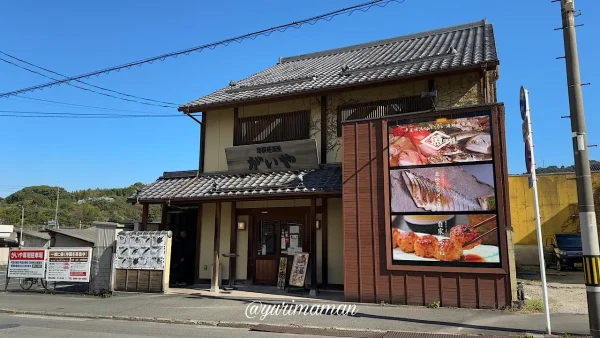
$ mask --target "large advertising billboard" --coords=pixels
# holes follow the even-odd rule
[[[498,224],[492,135],[490,126],[491,114],[487,112],[474,114],[454,115],[448,117],[392,121],[388,124],[389,183],[391,237],[392,265],[428,265],[449,266],[500,267]]]

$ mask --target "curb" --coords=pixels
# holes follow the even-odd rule
[[[55,312],[3,309],[0,308],[0,313],[9,314],[13,314],[34,315],[52,317],[62,317],[88,319],[96,319],[115,320],[128,321],[147,322],[167,324],[191,325],[249,329],[262,323],[242,322],[208,321],[206,320],[185,320],[165,318],[151,317],[119,316],[83,314]],[[359,329],[332,327],[328,327],[288,324],[284,325],[278,324],[263,324],[270,327],[287,328],[299,328],[329,330],[353,332],[363,332],[384,333],[389,331],[384,330],[370,329]]]

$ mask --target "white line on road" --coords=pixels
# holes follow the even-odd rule
[[[18,314],[16,315],[12,315],[15,317],[28,318],[43,319],[48,320],[69,321],[77,321],[79,322],[84,321],[88,321],[91,319],[81,318],[63,317],[53,316],[33,315],[22,314]]]

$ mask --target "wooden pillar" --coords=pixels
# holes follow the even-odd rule
[[[168,212],[167,214],[168,208],[169,207],[165,204],[162,204],[161,209],[161,221],[159,230],[163,231],[167,230]]]
[[[322,284],[327,286],[328,282],[328,226],[327,222],[328,218],[327,207],[327,198],[322,198],[321,226],[322,238],[322,263],[321,267],[322,273]]]
[[[311,270],[311,288],[309,296],[313,297],[317,296],[318,291],[317,286],[317,255],[316,217],[316,198],[311,198],[310,212],[309,216],[310,242],[310,247],[309,266]]]
[[[229,253],[237,253],[237,237],[238,233],[237,226],[237,221],[236,202],[231,202],[231,214],[230,237],[230,244]],[[235,283],[236,275],[236,271],[237,257],[230,257],[229,260],[230,270],[230,274],[228,277],[230,281],[230,285],[233,286]],[[233,282],[231,281],[233,278]]]
[[[142,214],[141,229],[139,230],[146,231],[147,229],[148,218],[149,210],[149,205],[147,204],[142,204]]]
[[[219,283],[219,258],[220,232],[221,210],[221,202],[216,202],[215,213],[214,236],[213,266],[211,283],[211,287],[210,292],[220,292]]]
[[[321,154],[320,159],[320,163],[324,164],[327,163],[327,96],[321,96],[321,137],[320,144],[321,142],[320,152]]]
[[[196,235],[195,242],[196,240],[195,253],[195,260],[194,275],[197,282],[200,278],[200,269],[199,265],[200,261],[201,246],[202,224],[202,215],[203,211],[202,210],[203,204],[199,202],[197,209],[197,224]]]

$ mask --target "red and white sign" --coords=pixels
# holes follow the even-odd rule
[[[48,266],[46,278],[47,281],[90,282],[90,276],[92,252],[92,248],[50,248],[48,256]]]
[[[9,256],[8,275],[9,278],[45,278],[46,256],[46,250],[34,248],[35,249],[16,249],[10,250]]]

